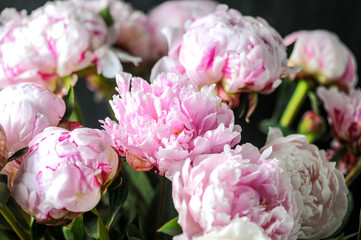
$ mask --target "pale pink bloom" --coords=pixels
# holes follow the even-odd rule
[[[204,16],[215,11],[217,6],[217,2],[210,0],[173,0],[171,1],[166,1],[157,6],[151,10],[149,14],[149,18],[150,24],[153,30],[153,37],[154,43],[157,47],[162,55],[166,55],[168,49],[167,40],[162,31],[165,27],[179,28],[183,33],[187,25],[188,25],[196,19]]]
[[[117,82],[119,95],[114,96],[110,102],[116,117],[119,123],[106,119],[103,126],[109,134],[113,137],[116,147],[122,155],[126,155],[128,163],[136,170],[149,170],[153,168],[161,174],[166,174],[167,178],[172,178],[173,174],[181,169],[186,158],[193,158],[200,154],[222,152],[224,144],[236,145],[240,140],[241,127],[234,124],[234,114],[217,96],[212,95],[213,88],[205,88],[198,92],[198,87],[191,83],[188,78],[183,75],[171,74],[161,74],[151,85],[141,78],[135,78],[131,79],[131,75],[123,73],[117,76]]]
[[[348,190],[341,172],[335,168],[335,163],[330,162],[325,159],[325,152],[319,149],[314,145],[308,143],[304,135],[296,134],[283,137],[279,129],[271,129],[268,136],[267,143],[260,151],[267,152],[272,151],[269,157],[278,159],[280,165],[291,180],[293,189],[303,203],[303,206],[299,222],[300,228],[297,235],[299,239],[312,239],[316,240],[325,238],[329,236],[338,229],[346,213],[348,204],[347,199]]]
[[[119,64],[118,59],[108,62],[111,54],[106,45],[107,28],[102,18],[96,13],[86,9],[82,9],[69,2],[56,1],[47,3],[42,7],[37,9],[29,16],[19,14],[15,11],[8,10],[3,13],[6,24],[0,28],[0,88],[19,82],[29,81],[34,82],[39,82],[45,84],[54,91],[61,91],[64,84],[61,78],[72,74],[93,65],[97,65],[99,72],[105,65],[114,64]],[[11,14],[16,21],[9,21]],[[104,59],[108,59],[107,64],[104,63]]]
[[[89,211],[96,206],[105,190],[104,188],[117,174],[119,162],[117,153],[109,146],[105,133],[97,129],[81,128],[76,129],[71,132],[63,128],[49,127],[35,137],[29,144],[30,149],[20,166],[19,170],[15,177],[13,186],[10,187],[11,193],[18,204],[28,213],[41,223],[54,225],[62,223],[79,216],[84,212]]]
[[[79,8],[70,2],[63,2],[58,1],[47,3],[42,7],[34,11],[30,17],[30,27],[34,29],[39,28],[46,39],[48,47],[56,61],[56,71],[59,76],[65,76],[89,66],[97,58],[94,54],[95,50],[99,48],[104,44],[107,31],[106,25],[100,15],[88,10]]]
[[[235,218],[227,225],[223,227],[216,227],[210,232],[200,236],[196,236],[191,239],[193,240],[223,240],[221,239],[228,240],[270,240],[272,239],[265,235],[262,228],[256,224],[252,222],[246,217],[239,218]],[[187,239],[184,235],[179,235],[174,238],[174,240],[178,240]]]
[[[113,24],[109,30],[108,39],[109,43],[135,56],[142,58],[142,60],[146,62],[151,61],[156,61],[159,57],[159,50],[153,46],[153,42],[149,19],[142,11],[136,10],[128,3],[120,0],[70,0],[82,8],[92,9],[91,10],[97,13],[108,7],[110,13],[113,20]]]
[[[346,89],[354,87],[357,82],[357,66],[354,55],[352,53],[340,40],[336,34],[325,30],[315,30],[313,31],[301,31],[295,32],[286,37],[284,41],[286,45],[290,45],[291,43],[295,42],[294,48],[289,60],[289,64],[294,66],[298,64],[304,66],[299,74],[301,76],[310,76],[316,79],[319,83],[327,85],[332,84],[337,84]]]
[[[0,88],[3,88],[9,85],[21,82],[31,81],[32,82],[45,83],[50,86],[56,85],[56,60],[50,51],[46,38],[41,33],[41,29],[37,28],[33,29],[29,28],[29,20],[27,16],[22,16],[13,9],[5,9],[1,14],[2,17],[6,16],[5,19],[17,19],[15,20],[8,20],[0,28]]]
[[[250,144],[245,144],[233,150],[227,144],[221,154],[208,154],[197,156],[192,164],[188,159],[181,172],[175,173],[173,181],[173,199],[174,205],[179,214],[178,223],[182,226],[184,236],[189,239],[195,236],[199,236],[211,233],[215,229],[225,227],[238,217],[245,217],[261,228],[263,233],[272,239],[295,239],[298,228],[299,207],[288,176],[284,174],[276,159],[269,159],[270,150],[260,154],[258,149]]]
[[[0,123],[0,170],[5,166],[8,161],[9,155],[9,151],[10,151],[6,135],[5,131],[1,125]]]
[[[5,130],[11,151],[13,153],[27,146],[34,136],[43,131],[46,127],[53,126],[57,126],[65,112],[65,102],[50,91],[39,84],[33,83],[20,83],[8,87],[0,91],[0,123]]]
[[[281,37],[265,20],[248,16],[243,16],[237,10],[229,9],[224,5],[220,5],[215,12],[204,17],[197,19],[189,25],[184,35],[180,34],[176,31],[169,31],[167,36],[170,43],[169,57],[179,63],[189,78],[199,86],[204,86],[219,82],[227,93],[234,93],[251,91],[265,93],[271,93],[281,82],[280,77],[287,64],[286,55],[286,49]]]
[[[355,156],[361,156],[361,89],[351,89],[349,94],[340,91],[335,87],[328,89],[328,90],[322,87],[317,90],[318,95],[324,103],[324,107],[327,112],[329,122],[331,126],[333,135],[340,144],[349,146]]]

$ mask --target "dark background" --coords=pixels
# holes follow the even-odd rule
[[[334,0],[232,0],[227,1],[218,1],[238,10],[244,15],[259,16],[267,20],[283,37],[294,31],[302,30],[325,29],[336,33],[339,37],[350,49],[354,54],[358,63],[361,63],[361,1],[357,0],[348,0],[346,1]],[[250,123],[246,123],[241,119],[239,123],[242,127],[242,142],[250,142],[259,147],[263,146],[266,137],[258,130],[257,120],[268,118],[271,116],[276,93],[269,95],[260,96],[258,108],[252,116]],[[105,102],[100,102],[96,103],[92,101],[93,95],[86,87],[84,81],[79,80],[76,86],[76,90],[78,94],[82,110],[85,117],[85,126],[99,128],[100,126],[98,120],[103,119],[109,115]],[[355,208],[352,215],[346,230],[347,234],[357,231],[358,223],[358,219],[361,203],[361,194],[356,194],[359,190],[360,179],[351,186],[351,190],[354,194]],[[46,0],[0,0],[0,10],[6,7],[14,7],[19,10],[23,9],[27,9],[29,13],[34,9],[44,4]],[[131,0],[130,2],[134,8],[142,10],[146,12],[154,6],[163,2],[159,0]],[[357,74],[361,76],[360,69]]]

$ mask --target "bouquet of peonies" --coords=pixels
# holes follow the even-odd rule
[[[156,7],[146,14],[119,0],[66,0],[49,2],[29,14],[25,10],[5,9],[0,14],[0,214],[0,239],[157,239],[242,239],[247,240],[286,239],[361,239],[361,231],[344,232],[344,227],[350,224],[350,213],[359,211],[349,187],[361,173],[361,90],[357,88],[357,64],[354,56],[335,34],[326,30],[297,31],[284,38],[263,19],[242,15],[239,11],[213,1],[167,1]],[[98,129],[86,127],[79,102],[84,96],[80,95],[77,82],[85,82],[98,101],[107,100],[110,109],[109,116],[99,120]],[[268,107],[258,103],[258,95],[278,95],[271,119],[254,119],[251,114]],[[267,137],[263,146],[255,147],[252,138],[240,140],[248,121],[256,122]],[[90,104],[95,99],[84,99]]]

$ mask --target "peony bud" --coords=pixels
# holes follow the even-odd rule
[[[340,40],[337,35],[331,32],[323,30],[316,30],[312,31],[301,31],[295,32],[286,37],[284,41],[286,45],[290,45],[291,43],[295,42],[294,48],[289,59],[289,64],[293,66],[298,65],[302,65],[303,67],[301,71],[298,75],[301,77],[310,76],[320,83],[325,85],[336,84],[345,89],[349,89],[356,85],[357,79],[357,66],[354,55],[352,53]]]
[[[35,218],[38,222],[51,225],[55,225],[63,223],[70,219],[76,218],[84,212],[89,211],[95,207],[109,184],[116,176],[120,163],[117,154],[108,143],[107,135],[102,131],[94,129],[84,128],[80,128],[70,131],[56,127],[49,127],[39,134],[29,143],[30,149],[20,166],[20,168],[15,177],[13,186],[10,187],[11,193],[18,204],[28,213]]]
[[[324,134],[326,130],[325,122],[322,116],[312,111],[307,111],[303,116],[299,124],[298,128],[298,132],[301,134],[306,135],[306,139],[310,142],[314,142],[316,140]]]
[[[59,122],[62,118],[65,112],[65,102],[50,91],[39,84],[33,83],[20,83],[6,88],[0,92],[0,123],[3,127],[5,129],[9,146],[12,153],[13,153],[27,146],[34,136],[43,131],[46,127],[53,126],[57,126]]]
[[[347,146],[352,152],[355,156],[361,156],[361,114],[360,116],[361,108],[361,89],[351,89],[348,95],[338,90],[334,87],[328,90],[323,87],[320,87],[317,92],[324,104],[324,107],[327,112],[329,122],[331,126],[333,135],[336,140],[343,145]]]
[[[149,14],[149,21],[154,33],[153,34],[154,44],[159,50],[162,55],[166,55],[168,49],[167,42],[166,38],[162,32],[165,27],[178,28],[183,32],[189,24],[197,19],[215,11],[218,4],[214,1],[208,0],[188,0],[176,1],[166,1],[152,9]]]

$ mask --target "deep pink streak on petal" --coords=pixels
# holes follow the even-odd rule
[[[99,163],[97,167],[97,169],[101,169],[101,173],[100,173],[103,185],[106,182],[112,169],[110,165],[106,163]]]
[[[53,73],[45,73],[38,71],[37,74],[45,81],[47,81],[56,77],[57,75]]]
[[[225,61],[225,64],[222,70],[222,71],[224,75],[227,79],[232,79],[232,68],[229,66],[230,62],[229,64],[230,59],[229,61],[229,57],[228,55]]]
[[[201,59],[199,67],[200,69],[205,68],[207,69],[212,67],[213,65],[215,55],[216,51],[216,47],[212,47],[208,49],[207,49],[204,54],[203,58]]]
[[[53,168],[49,166],[46,166],[46,169],[48,169],[54,172],[55,170],[56,172],[57,168]]]
[[[100,153],[100,151],[98,151],[93,147],[90,145],[86,145],[86,147],[87,147],[96,153]]]
[[[57,57],[56,44],[55,40],[53,39],[46,39],[47,44],[49,49],[51,53],[55,58]]]
[[[85,176],[83,171],[82,170],[78,165],[74,164],[73,165],[74,167],[78,169],[79,173],[80,181],[87,186],[89,190],[92,190],[92,188],[88,181],[87,180],[86,176]]]
[[[0,41],[0,45],[4,43],[6,40],[9,41],[13,42],[17,40],[16,39],[13,35],[13,33],[14,29],[18,26],[14,26],[10,27],[10,28]]]
[[[36,179],[39,184],[41,182],[42,172],[42,171],[39,171],[37,175],[36,174]]]
[[[79,63],[81,63],[85,58],[85,57],[87,50],[83,50],[81,53],[80,58],[78,62]]]
[[[70,134],[66,133],[62,136],[60,137],[59,137],[58,141],[60,142],[64,142],[63,141],[70,138],[71,137]]]
[[[37,149],[39,145],[39,143],[35,143],[37,144],[32,145],[29,150],[28,153],[30,153]]]
[[[49,17],[49,22],[50,24],[54,24],[58,22],[66,20],[65,19],[65,17],[59,17],[61,18],[57,17],[59,18],[54,17],[56,18],[51,17],[50,19]]]
[[[86,23],[89,23],[93,25],[99,25],[99,23],[97,21],[89,19],[83,21]]]
[[[94,30],[93,33],[95,36],[102,36],[103,34],[103,32],[102,31]]]

